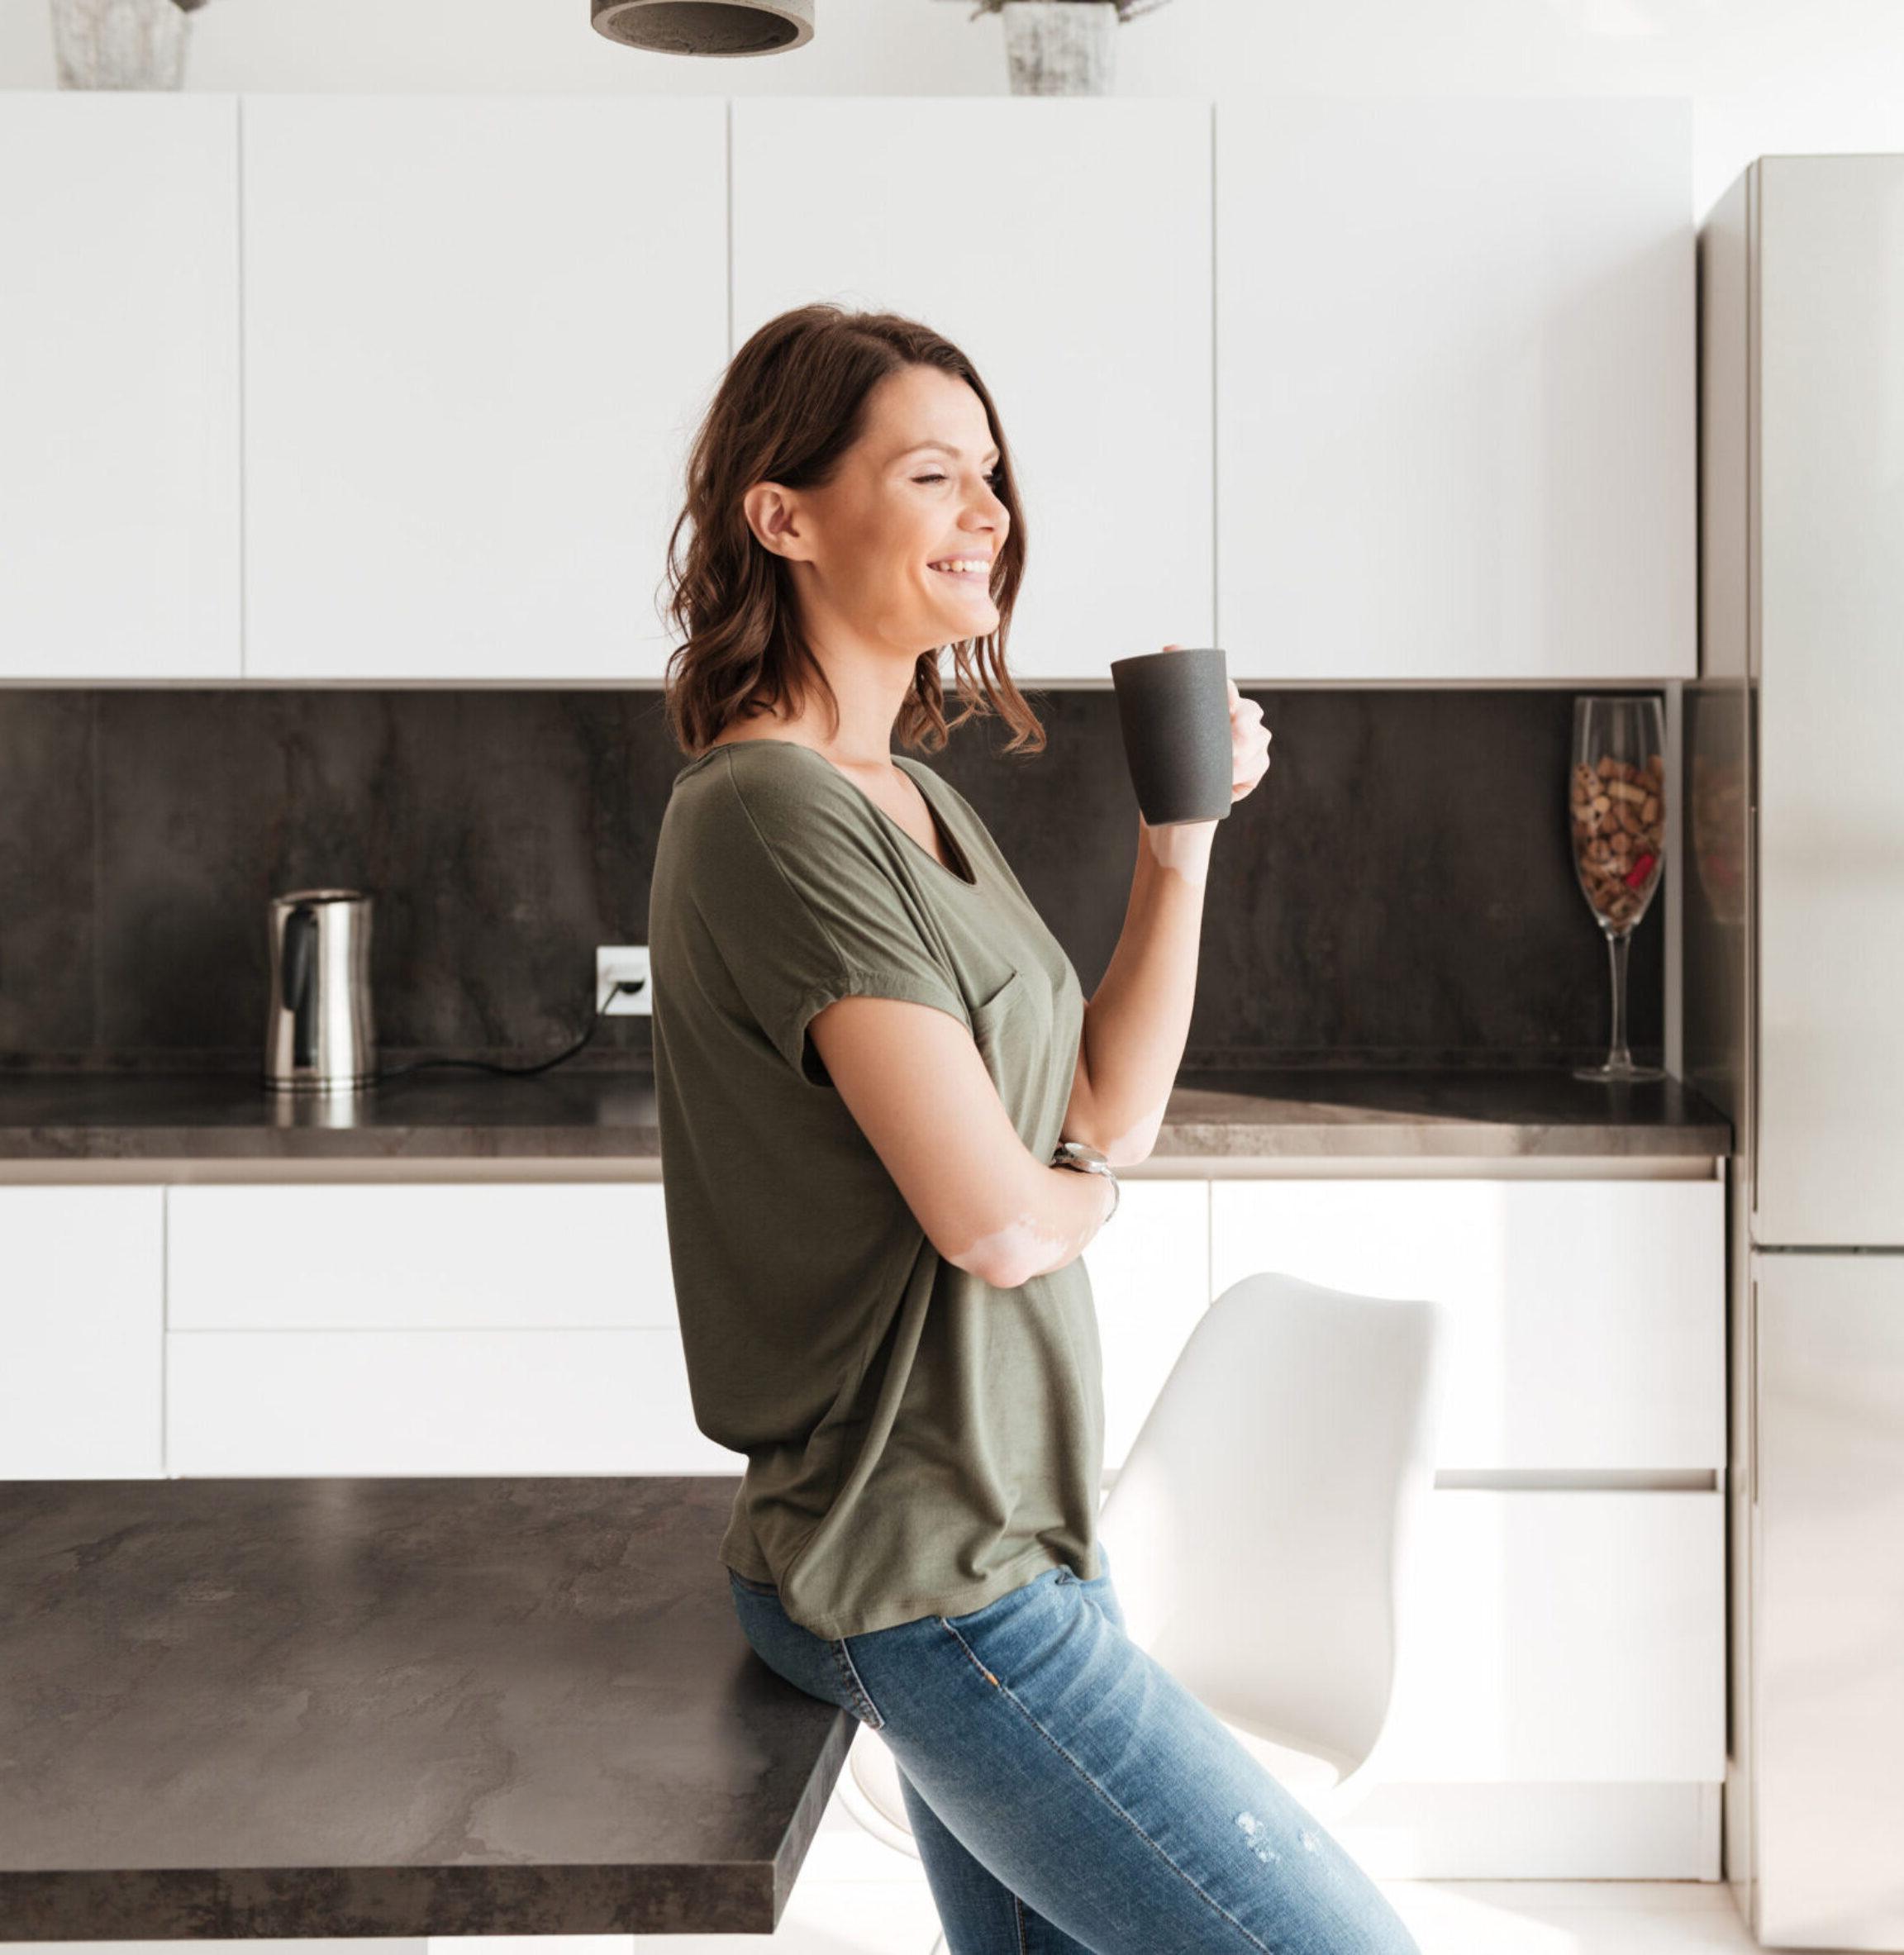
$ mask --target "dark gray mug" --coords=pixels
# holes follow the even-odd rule
[[[1152,827],[1226,817],[1233,806],[1233,749],[1226,657],[1221,647],[1175,649],[1113,660],[1111,666],[1130,774],[1145,822]]]

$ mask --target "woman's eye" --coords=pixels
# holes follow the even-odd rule
[[[1001,484],[1002,478],[1002,468],[988,472],[984,479],[995,488]],[[947,478],[942,474],[932,474],[925,477],[913,478],[921,483],[940,482]]]

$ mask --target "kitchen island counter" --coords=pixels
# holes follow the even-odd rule
[[[801,1692],[758,1659],[740,1630],[716,1553],[738,1480],[698,1476],[0,1481],[0,1941],[497,1935],[772,1933],[858,1728],[850,1713]]]

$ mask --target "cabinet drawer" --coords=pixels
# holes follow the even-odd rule
[[[508,1184],[436,1183],[181,1187],[167,1190],[168,1324],[172,1329],[355,1329],[512,1327],[545,1329],[610,1326],[677,1327],[661,1183]]]
[[[185,1476],[740,1473],[746,1461],[703,1437],[695,1427],[679,1334],[673,1329],[627,1329],[177,1332],[166,1339],[167,1472]]]
[[[1716,1492],[1459,1490],[1435,1491],[1419,1547],[1411,1609],[1404,1617],[1394,1701],[1381,1756],[1382,1777],[1391,1781],[1721,1781],[1726,1774],[1723,1494]]]
[[[157,1187],[51,1187],[0,1188],[0,1479],[142,1477],[161,1474],[159,1392],[163,1328],[163,1190]]]
[[[1724,1185],[1714,1182],[1547,1182],[1424,1179],[1215,1181],[1211,1193],[1211,1293],[1258,1271],[1275,1270],[1343,1291],[1436,1300],[1449,1307],[1449,1341],[1436,1464],[1447,1468],[1717,1470],[1725,1467]]]
[[[1209,1301],[1207,1181],[1130,1180],[1122,1184],[1117,1213],[1084,1255],[1099,1325],[1105,1415],[1104,1467],[1121,1468],[1131,1444]]]

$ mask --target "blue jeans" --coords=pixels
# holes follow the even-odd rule
[[[899,1765],[902,1796],[951,1955],[1421,1955],[1416,1943],[1375,1885],[1207,1707],[1126,1635],[1106,1553],[1104,1574],[1089,1582],[1057,1566],[966,1615],[922,1618],[871,1633],[828,1641],[790,1620],[773,1587],[729,1573],[735,1605],[747,1641],[770,1668],[805,1692],[845,1709],[880,1734]]]

